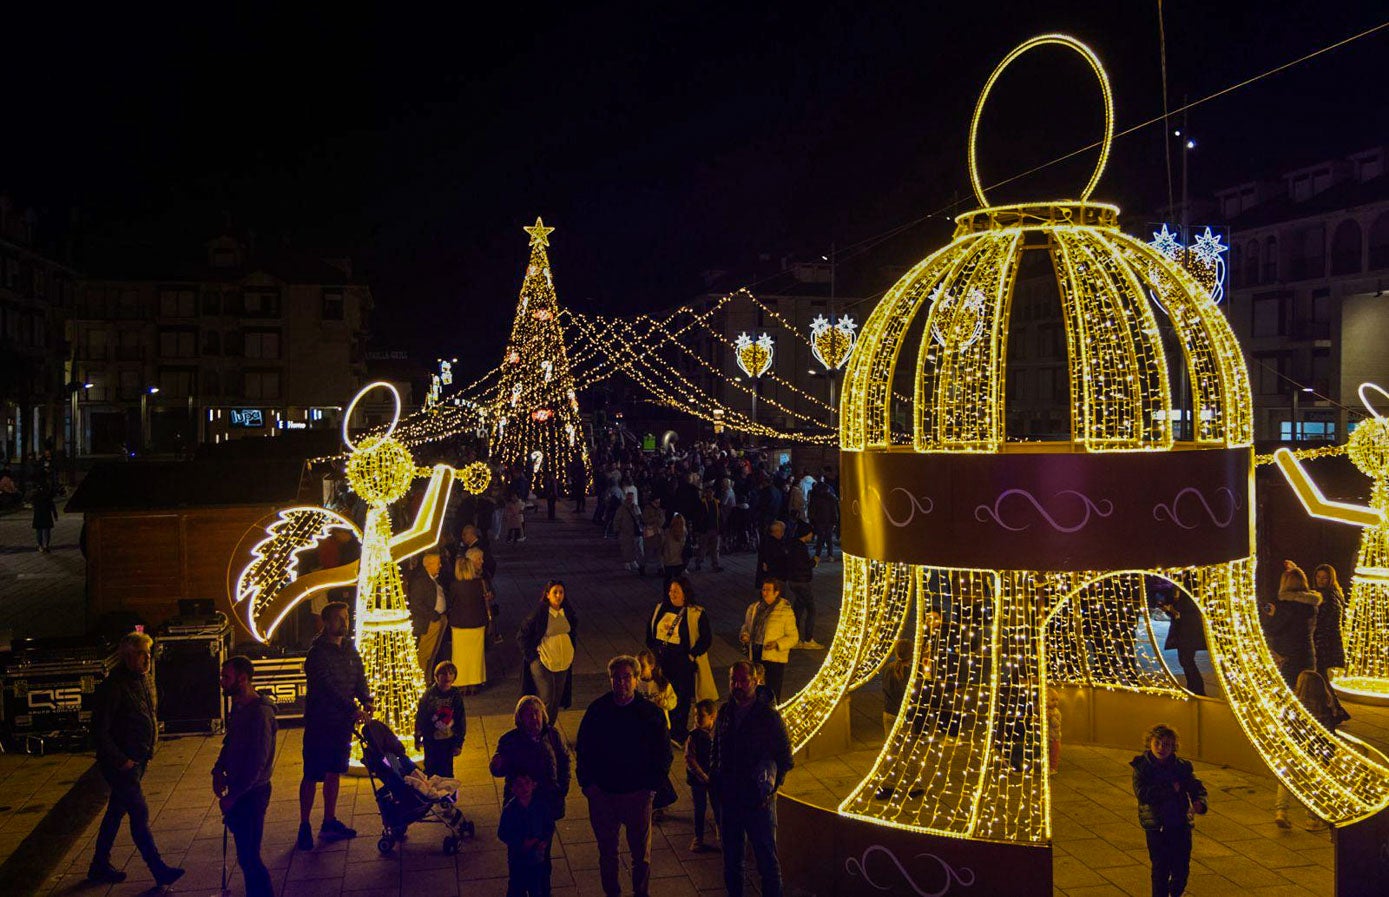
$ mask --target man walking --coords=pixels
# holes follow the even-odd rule
[[[271,794],[271,778],[274,770],[277,727],[273,703],[253,688],[254,666],[248,657],[238,655],[229,659],[222,667],[220,681],[223,692],[232,704],[221,751],[212,769],[212,787],[227,827],[235,839],[237,860],[243,872],[247,897],[273,897],[273,886],[270,874],[260,855],[266,814]]]
[[[787,542],[785,538],[786,524],[778,520],[771,523],[767,530],[767,538],[763,539],[759,547],[758,558],[754,586],[759,588],[766,579],[786,580],[787,549]]]
[[[349,614],[347,604],[334,602],[325,606],[321,614],[323,628],[305,659],[306,691],[303,737],[304,770],[299,790],[301,821],[296,844],[298,849],[311,850],[315,844],[309,820],[319,781],[323,784],[324,812],[320,835],[333,841],[355,837],[357,833],[337,819],[336,811],[341,775],[347,772],[353,725],[364,722],[372,711],[372,700],[365,677],[363,662],[355,646],[348,640]]]
[[[98,832],[87,879],[101,883],[121,883],[127,874],[113,867],[110,861],[112,847],[122,819],[128,815],[132,839],[159,886],[168,886],[184,875],[184,869],[167,865],[158,852],[149,825],[149,810],[140,782],[155,751],[157,736],[156,711],[149,681],[152,658],[153,639],[141,632],[127,634],[118,645],[119,664],[94,692],[92,732],[95,743],[98,769],[110,788],[109,802]]]
[[[787,541],[787,588],[791,595],[791,603],[795,613],[800,640],[795,647],[803,649],[823,649],[823,645],[814,640],[813,633],[815,618],[815,602],[813,590],[813,572],[819,558],[811,555],[810,544],[817,535],[810,525],[804,524],[798,538]],[[799,491],[797,486],[792,491]]]
[[[585,713],[576,738],[577,766],[575,775],[589,805],[589,817],[598,844],[600,876],[605,897],[620,897],[622,892],[618,876],[618,830],[625,826],[632,867],[634,897],[649,897],[652,810],[655,792],[666,782],[673,755],[665,713],[651,701],[636,698],[637,660],[630,655],[615,656],[608,665],[612,691],[591,702]]]
[[[815,557],[820,557],[822,550],[830,560],[834,560],[833,535],[839,516],[839,499],[827,479],[823,478],[812,487],[808,499],[808,517],[816,533],[816,539],[812,550]]]
[[[745,843],[750,841],[761,881],[762,897],[782,897],[782,878],[776,848],[776,795],[793,763],[789,735],[779,712],[770,704],[756,700],[753,667],[749,661],[737,661],[730,669],[730,700],[723,705],[716,718],[709,775],[711,792],[718,796],[726,891],[729,897],[742,897],[744,890],[744,865]]]

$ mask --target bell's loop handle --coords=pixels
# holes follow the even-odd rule
[[[998,65],[988,79],[977,101],[970,127],[968,150],[968,167],[973,190],[981,208],[987,208],[989,204],[978,171],[976,145],[979,126],[986,101],[995,83],[1007,66],[1026,52],[1040,46],[1057,45],[1073,49],[1085,59],[1097,77],[1103,97],[1105,116],[1104,132],[1099,156],[1094,172],[1079,196],[1081,202],[1086,202],[1102,176],[1112,144],[1114,128],[1114,105],[1109,79],[1098,57],[1087,45],[1068,35],[1060,34],[1044,34],[1029,39],[1010,52]]]

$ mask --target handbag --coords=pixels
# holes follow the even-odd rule
[[[707,653],[697,656],[696,661],[696,701],[711,700],[718,702],[720,695]]]

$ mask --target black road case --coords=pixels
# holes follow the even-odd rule
[[[224,614],[216,613],[210,617],[201,619],[174,619],[162,626],[155,641],[155,677],[158,694],[158,716],[164,735],[221,733],[225,725],[227,704],[220,687],[220,671],[229,655],[232,623]]]
[[[10,650],[0,655],[0,733],[9,747],[39,755],[55,749],[81,750],[89,745],[92,716],[92,698],[98,684],[106,678],[118,663],[115,647],[107,639],[98,636],[15,640]]]
[[[288,651],[272,646],[255,643],[237,645],[236,653],[244,654],[251,658],[255,671],[254,686],[260,693],[274,700],[277,721],[302,720],[304,713],[307,682],[304,672],[305,651]]]

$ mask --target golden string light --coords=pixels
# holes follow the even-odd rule
[[[1270,769],[1316,816],[1345,825],[1389,806],[1389,769],[1337,739],[1316,723],[1283,682],[1262,635],[1254,591],[1252,545],[1252,395],[1241,349],[1207,289],[1160,251],[1119,231],[1117,208],[1088,200],[1107,158],[1114,120],[1109,84],[1093,51],[1065,35],[1045,35],[1020,45],[993,71],[974,111],[970,145],[971,181],[984,205],[974,146],[984,102],[1005,66],[1031,48],[1057,44],[1081,54],[1099,78],[1106,107],[1099,163],[1078,200],[989,207],[958,217],[955,239],[898,280],[865,322],[846,368],[839,420],[845,530],[845,612],[821,670],[782,710],[799,744],[816,731],[845,693],[881,664],[882,650],[909,610],[867,571],[903,569],[915,604],[912,668],[902,708],[873,768],[840,805],[840,812],[869,822],[964,838],[1037,844],[1050,838],[1050,787],[1045,764],[1047,688],[1054,682],[1182,697],[1186,694],[1163,662],[1147,616],[1146,577],[1164,577],[1202,608],[1213,661],[1236,719]],[[1007,352],[1013,292],[1023,253],[1043,253],[1054,270],[1067,340],[1071,440],[1063,443],[1025,443],[1005,432]],[[973,470],[982,497],[1030,471],[1054,469],[1117,477],[1120,470],[1151,469],[1156,505],[1137,507],[1133,494],[1034,493],[1004,486],[990,504],[953,505]],[[1179,543],[1169,534],[1197,525],[1182,508],[1187,480],[1164,482],[1161,470],[1195,470],[1210,490],[1210,538]],[[911,446],[893,444],[894,384],[900,364],[912,366]],[[1176,439],[1169,364],[1183,364],[1191,387],[1193,425],[1189,439]],[[1028,547],[1038,538],[1097,552],[1098,569]],[[1121,540],[1085,526],[1112,516],[1151,535]],[[893,537],[897,528],[944,526],[936,540]],[[1157,314],[1167,314],[1178,346],[1169,359],[1163,345]],[[1102,564],[1138,544],[1153,562]],[[951,530],[996,533],[994,538],[951,542]],[[989,564],[950,563],[951,555],[988,557]],[[931,491],[928,484],[950,481],[950,495]],[[921,333],[914,355],[906,344],[910,333]],[[875,607],[892,607],[892,616],[872,617]]]

